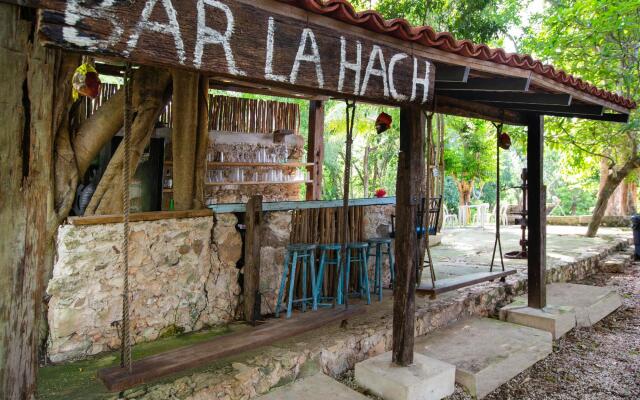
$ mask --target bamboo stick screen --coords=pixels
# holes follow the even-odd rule
[[[343,222],[343,208],[329,208],[293,210],[290,241],[293,243],[338,244],[342,242]],[[364,224],[364,207],[349,207],[349,222],[347,242],[360,242],[365,241]],[[336,272],[335,268],[329,267],[325,269],[323,284],[323,293],[331,297],[335,291],[334,281]],[[355,287],[357,283],[358,270],[355,266],[351,269],[350,280],[350,286]],[[301,274],[296,275],[298,297],[301,296]],[[310,285],[306,293],[311,293]],[[320,263],[316,261],[316,270]],[[332,251],[330,257],[335,257]],[[319,257],[319,251],[315,255]]]
[[[298,104],[264,100],[248,99],[224,96],[212,96],[210,103],[210,129],[216,131],[250,133],[260,133],[269,134],[279,129],[292,131],[298,134],[300,123],[300,110]]]

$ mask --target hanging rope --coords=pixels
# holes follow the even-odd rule
[[[350,185],[351,165],[354,123],[356,108],[356,103],[352,100],[345,100],[346,106],[346,133],[345,166],[343,192],[343,227],[341,249],[343,267],[342,271],[346,271],[346,267],[348,234],[349,230],[348,226],[349,220],[349,197]],[[344,284],[344,299],[345,309],[348,305],[349,281],[348,283],[345,275]],[[334,307],[337,296],[338,285],[335,281],[336,293],[334,297]],[[335,277],[337,280],[338,273]]]
[[[127,368],[131,373],[132,367],[131,346],[130,323],[130,304],[129,281],[129,240],[130,192],[129,194],[130,182],[131,140],[132,110],[132,70],[131,65],[127,62],[124,80],[125,99],[124,106],[124,136],[123,140],[124,148],[124,156],[122,172],[123,176],[122,201],[123,211],[123,242],[122,246],[123,256],[123,286],[121,354],[120,367]]]
[[[500,225],[501,227],[500,219],[501,215],[500,194],[500,140],[503,129],[503,124],[494,124],[497,133],[496,138],[496,149],[497,153],[496,158],[496,204],[495,209],[496,233],[490,269],[492,273],[496,254],[496,250],[499,250],[500,259],[503,272],[505,268],[501,243]]]

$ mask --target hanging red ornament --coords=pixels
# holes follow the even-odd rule
[[[511,146],[511,140],[510,136],[506,133],[502,133],[499,137],[498,139],[498,143],[499,147],[505,150],[509,150]]]
[[[375,127],[378,134],[380,134],[386,131],[391,127],[392,121],[392,117],[388,114],[382,112],[377,118],[376,120]]]

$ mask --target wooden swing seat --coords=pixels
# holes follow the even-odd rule
[[[274,343],[334,323],[362,314],[366,311],[364,307],[355,305],[348,308],[329,309],[303,313],[298,314],[289,319],[282,318],[269,320],[264,324],[234,333],[218,337],[206,342],[176,349],[137,360],[132,363],[132,370],[130,374],[127,368],[113,367],[98,371],[98,377],[110,392],[122,391],[166,377],[170,375],[190,369],[205,366],[217,360]]]
[[[483,272],[475,273],[438,280],[435,283],[435,288],[430,281],[422,283],[419,287],[415,288],[418,295],[435,297],[436,295],[467,287],[481,283],[501,279],[518,272],[515,270],[506,270],[508,271],[490,272]]]

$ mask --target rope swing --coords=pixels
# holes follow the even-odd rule
[[[123,272],[122,317],[121,354],[120,364],[121,368],[128,368],[130,374],[132,370],[131,341],[130,326],[130,304],[129,281],[129,238],[130,228],[129,224],[130,210],[130,179],[131,145],[132,105],[132,68],[130,63],[127,63],[124,78],[124,89],[125,93],[124,110],[124,156],[122,172],[123,176],[122,201],[123,211],[123,241],[122,245],[123,259]]]
[[[349,198],[350,184],[351,162],[352,155],[353,133],[356,108],[356,102],[352,100],[345,100],[346,106],[346,133],[345,166],[343,192],[343,218],[341,252],[342,272],[346,271],[347,247],[349,227],[348,229],[349,215]],[[349,283],[344,277],[344,300],[345,308],[348,308],[348,295]],[[334,297],[334,308],[338,293],[338,283],[335,281],[336,293]],[[339,274],[335,274],[334,279],[338,279]]]
[[[501,215],[500,202],[500,149],[506,147],[508,150],[507,144],[502,142],[503,138],[503,124],[494,124],[497,133],[496,142],[496,179],[497,177],[496,186],[496,197],[495,216],[496,228],[495,239],[492,258],[490,269],[492,273],[496,254],[496,250],[499,250],[500,259],[502,271],[505,271],[505,269],[501,242],[500,225],[501,227],[500,219]]]

